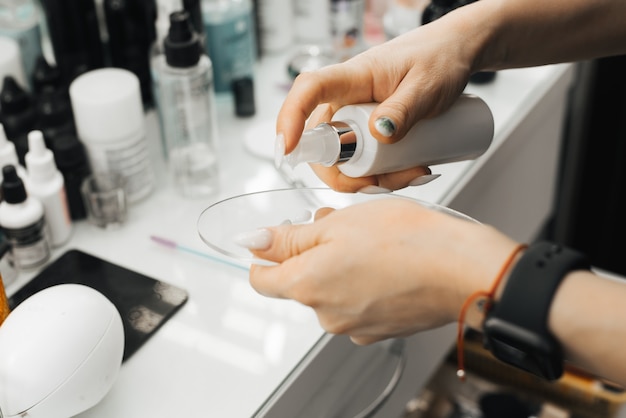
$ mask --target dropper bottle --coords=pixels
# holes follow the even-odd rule
[[[72,226],[65,189],[64,179],[61,173],[57,168],[52,151],[46,147],[41,131],[34,130],[28,134],[29,150],[25,157],[28,179],[27,184],[29,194],[40,200],[43,206],[50,233],[50,242],[53,247],[57,247],[67,242],[71,234]]]
[[[370,115],[377,105],[373,103],[344,106],[336,112],[331,122],[323,123],[312,129],[305,131],[295,149],[285,157],[286,162],[293,167],[300,163],[318,163],[325,166],[337,166],[342,173],[350,177],[361,177],[398,171],[417,166],[428,166],[477,158],[487,150],[491,143],[494,131],[494,123],[492,114],[486,103],[480,98],[470,95],[462,95],[449,110],[435,118],[422,120],[410,129],[404,138],[393,144],[383,144],[371,135],[368,126]]]
[[[23,182],[12,165],[8,165],[2,168],[3,180],[0,188],[3,195],[3,200],[0,204],[0,227],[11,247],[11,254],[16,267],[20,270],[27,270],[39,267],[46,263],[50,257],[50,251],[43,206],[39,200],[28,195]]]

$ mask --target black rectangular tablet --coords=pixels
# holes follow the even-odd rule
[[[50,286],[67,283],[74,283],[89,286],[97,290],[107,297],[117,308],[123,320],[125,338],[124,361],[134,353],[188,300],[188,293],[184,290],[112,263],[73,248],[62,255],[45,268],[41,272],[9,298],[9,304],[12,309],[33,294]]]

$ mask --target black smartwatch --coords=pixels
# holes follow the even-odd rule
[[[577,251],[547,242],[538,242],[528,247],[511,271],[500,300],[495,303],[487,314],[483,325],[484,345],[495,357],[507,363],[549,380],[559,379],[563,372],[563,359],[562,350],[559,343],[550,332],[547,324],[550,307],[555,293],[563,278],[570,272],[576,270],[590,270],[590,265],[586,257]]]

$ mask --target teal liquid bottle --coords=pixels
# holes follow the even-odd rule
[[[19,45],[24,69],[30,87],[32,87],[32,78],[37,59],[42,53],[40,25],[40,13],[36,3],[32,0],[0,0],[0,36],[6,36],[15,39]]]
[[[253,77],[256,54],[256,39],[253,6],[251,0],[202,0],[201,7],[206,39],[206,51],[213,65],[215,93],[222,93],[231,92],[234,83],[241,79]]]

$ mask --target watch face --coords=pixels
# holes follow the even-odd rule
[[[500,360],[536,375],[551,380],[557,379],[562,373],[561,353],[558,343],[548,334],[542,335],[523,328],[499,318],[490,317],[484,322],[485,345]]]

